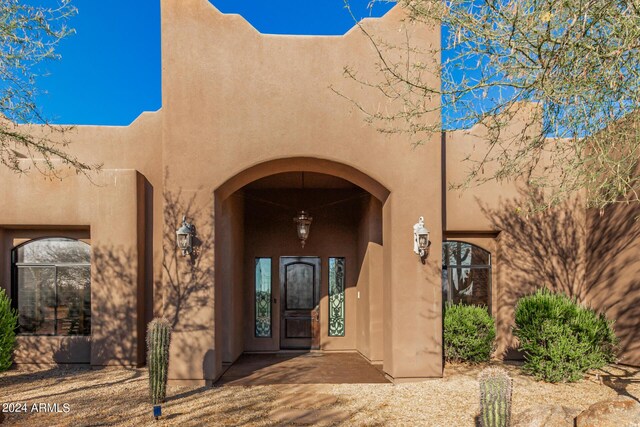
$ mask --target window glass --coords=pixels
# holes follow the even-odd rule
[[[469,266],[473,265],[482,266],[490,266],[490,253],[476,246],[462,242],[455,242],[449,241],[443,243],[443,261],[445,265],[464,266]]]
[[[17,300],[19,319],[20,332],[36,334],[53,335],[55,332],[55,310],[56,306],[55,299],[55,267],[27,266],[18,268],[18,281],[17,285],[18,295]]]
[[[84,242],[65,238],[49,238],[31,241],[15,249],[17,254],[16,262],[21,263],[53,264],[66,263],[90,263],[90,246]]]
[[[255,262],[255,337],[271,337],[271,259],[269,258],[257,258]]]
[[[19,319],[19,332],[23,334],[46,335],[89,335],[91,331],[91,303],[90,248],[86,243],[70,239],[52,238],[31,241],[15,249],[13,258],[14,280],[13,287],[14,303],[18,311]]]
[[[57,335],[86,335],[90,333],[90,320],[91,316],[90,305],[91,298],[90,279],[90,266],[85,265],[81,266],[62,266],[57,268]]]
[[[490,298],[491,264],[490,253],[478,247],[468,243],[451,241],[443,242],[443,301],[447,302],[489,306]]]
[[[329,258],[329,336],[345,336],[345,258]]]

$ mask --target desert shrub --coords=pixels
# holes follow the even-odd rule
[[[0,289],[0,372],[5,371],[11,367],[13,353],[16,341],[15,337],[15,333],[18,318],[16,312],[12,309],[10,300],[3,289]]]
[[[444,342],[445,360],[449,362],[468,362],[475,363],[489,360],[494,347],[494,343],[496,335],[494,321],[485,307],[457,304],[447,304],[444,311]]]
[[[615,360],[617,340],[612,326],[613,322],[609,321],[603,313],[598,314],[592,309],[581,305],[564,294],[557,294],[543,288],[532,295],[521,298],[516,305],[514,335],[520,340],[520,349],[525,356],[524,371],[540,379],[550,382],[572,382],[581,379],[588,370],[600,368]]]

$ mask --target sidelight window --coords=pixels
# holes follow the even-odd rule
[[[329,258],[329,336],[345,336],[345,258]]]
[[[255,263],[255,337],[272,337],[272,329],[271,324],[272,320],[271,309],[271,258],[256,258]]]

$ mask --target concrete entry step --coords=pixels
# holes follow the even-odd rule
[[[283,353],[261,354],[243,354],[223,375],[217,382],[215,386],[234,385],[250,386],[255,385],[286,384],[346,384],[369,383],[389,383],[382,372],[357,353],[315,353]]]

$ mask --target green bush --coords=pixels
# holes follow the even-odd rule
[[[12,309],[10,300],[3,289],[0,289],[0,372],[5,371],[11,367],[12,363],[12,358],[16,340],[15,337],[15,333],[18,318],[16,312]]]
[[[474,363],[488,361],[494,348],[494,343],[496,334],[494,321],[485,307],[457,304],[447,304],[444,313],[444,343],[445,361],[450,362],[469,362]]]
[[[532,295],[521,298],[516,305],[514,335],[520,340],[520,349],[525,356],[524,371],[538,378],[550,382],[570,382],[580,380],[588,370],[600,368],[609,363],[615,361],[618,341],[613,330],[613,322],[608,321],[603,313],[598,314],[592,309],[582,306],[564,294],[555,294],[545,288]]]

